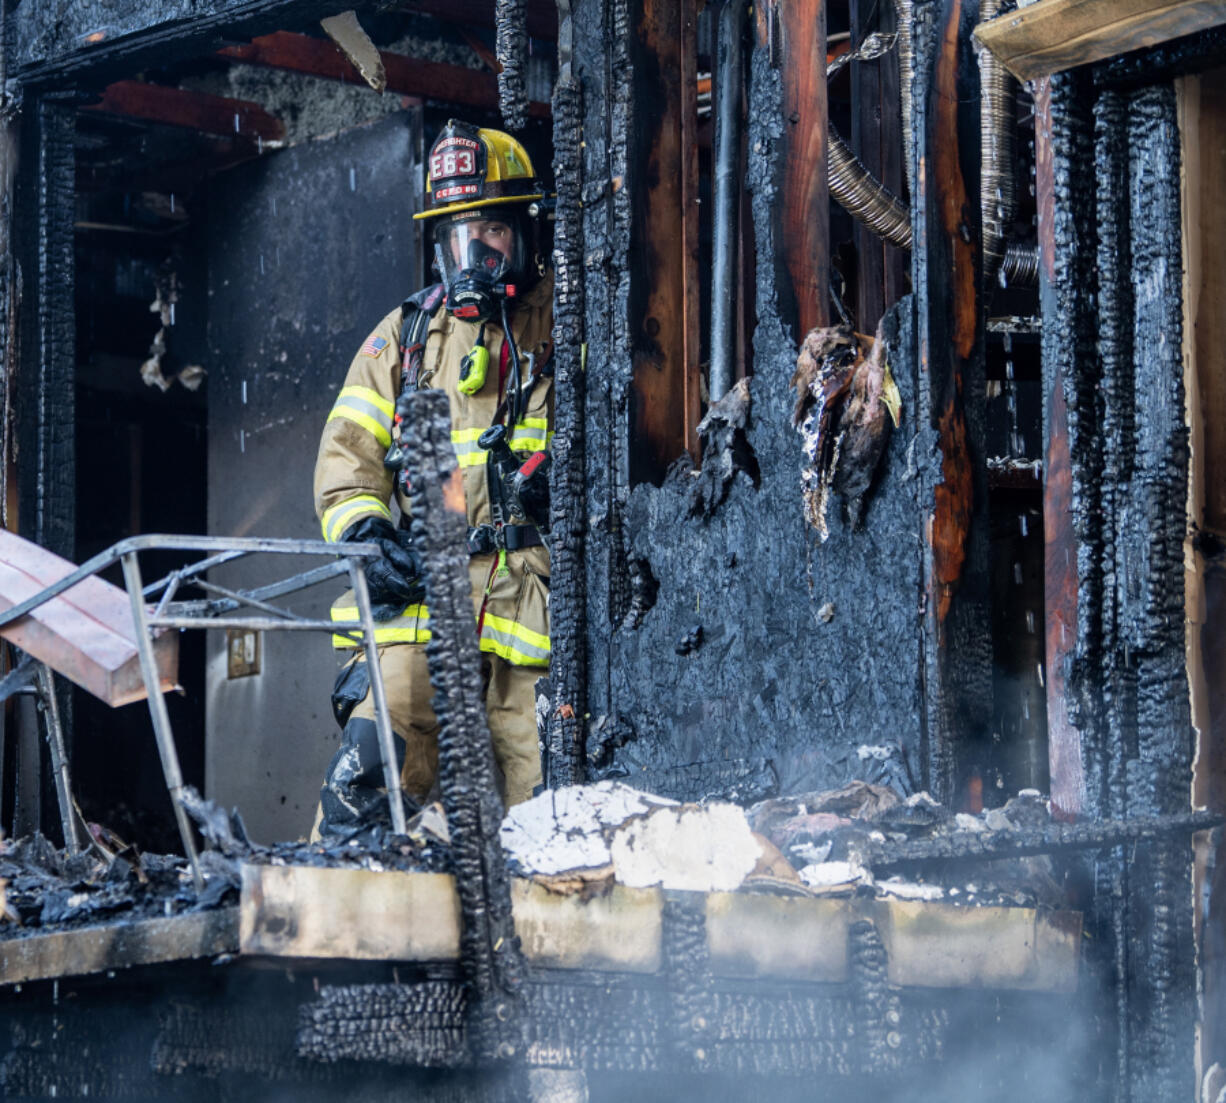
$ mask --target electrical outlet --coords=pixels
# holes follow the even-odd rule
[[[227,629],[227,655],[228,677],[232,679],[250,676],[260,673],[260,633],[253,629]]]

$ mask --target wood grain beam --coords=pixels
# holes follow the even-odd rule
[[[698,458],[696,427],[700,416],[698,262],[698,160],[696,136],[696,5],[675,0],[645,0],[638,33],[642,51],[637,93],[652,110],[644,112],[646,168],[635,214],[640,246],[640,278],[646,289],[643,306],[631,323],[636,326],[633,386],[634,436],[643,478],[657,480],[684,449]]]
[[[486,110],[495,110],[498,105],[497,79],[490,72],[411,58],[402,55],[379,51],[387,76],[386,91]],[[221,48],[217,54],[232,61],[303,73],[325,79],[365,84],[355,67],[332,42],[289,32],[276,32],[255,38],[249,43]],[[549,117],[549,104],[534,102],[529,105],[529,113],[536,117]]]
[[[83,109],[219,135],[244,137],[251,140],[276,141],[284,138],[284,124],[257,103],[127,79],[107,86],[98,103]]]
[[[795,296],[796,336],[799,341],[812,327],[829,324],[829,212],[826,140],[827,124],[825,0],[791,0],[773,6],[780,39],[786,146],[781,194],[782,206],[782,232],[780,237],[786,270]]]
[[[1219,0],[1042,0],[978,26],[974,34],[1020,80],[1030,80],[1141,48],[1152,46],[1226,22],[1226,5]]]

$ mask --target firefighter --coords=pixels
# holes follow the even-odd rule
[[[393,443],[394,405],[403,388],[438,388],[449,396],[454,447],[466,493],[471,583],[490,731],[508,805],[528,799],[542,780],[532,687],[548,666],[550,650],[548,616],[549,560],[540,529],[507,507],[503,487],[478,440],[492,425],[504,424],[509,448],[519,458],[548,450],[554,418],[551,371],[552,277],[544,265],[540,213],[544,197],[524,146],[504,133],[451,120],[431,148],[428,170],[429,209],[413,215],[433,232],[426,238],[442,282],[411,297],[381,320],[357,353],[324,428],[314,478],[315,503],[326,541],[374,541],[385,553],[365,569],[377,622],[376,635],[405,794],[420,804],[436,783],[438,734],[424,644],[431,634],[418,558],[408,537],[404,477],[385,464],[390,448],[412,448],[411,427]],[[319,835],[347,834],[385,801],[373,703],[364,657],[353,639],[337,634],[333,646],[357,653],[340,671],[331,701],[343,740],[327,771],[316,824]],[[333,620],[358,619],[351,591],[333,605]],[[392,500],[402,513],[399,523],[393,519]]]

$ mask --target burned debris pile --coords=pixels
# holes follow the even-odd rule
[[[594,785],[547,792],[512,810],[502,825],[502,839],[512,871],[557,892],[596,892],[613,884],[676,890],[773,892],[802,896],[871,895],[954,904],[1060,908],[1066,905],[1059,869],[1052,857],[1042,854],[994,857],[990,839],[1051,828],[1050,808],[1037,791],[1025,790],[1002,807],[974,815],[952,812],[921,792],[905,799],[889,787],[854,781],[839,789],[765,800],[745,810],[729,803],[682,804],[606,780]],[[973,867],[945,855],[908,857],[902,847],[945,840],[950,846],[972,839],[979,840]]]
[[[238,903],[243,864],[442,873],[451,872],[451,858],[445,818],[439,805],[427,806],[409,821],[407,834],[400,837],[378,823],[345,840],[326,843],[282,842],[263,847],[249,840],[240,816],[202,798],[187,786],[185,805],[206,844],[199,858],[205,889],[197,893],[187,858],[145,852],[119,839],[99,824],[90,824],[90,844],[77,853],[58,849],[41,834],[0,842],[0,938],[17,938],[51,929],[68,930],[99,923],[177,916]]]

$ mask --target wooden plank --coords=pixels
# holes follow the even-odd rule
[[[0,635],[114,708],[147,697],[141,674],[130,602],[125,591],[93,575],[0,631]],[[0,610],[11,608],[76,570],[73,564],[10,532],[0,531]],[[178,656],[178,632],[163,632],[153,641],[163,691],[173,689],[177,682]]]
[[[645,168],[641,176],[644,186],[636,197],[637,276],[647,291],[637,317],[630,319],[635,329],[633,387],[633,462],[636,478],[658,482],[667,468],[687,447],[697,459],[696,427],[700,416],[697,347],[700,339],[697,294],[697,146],[693,140],[696,121],[695,33],[693,4],[666,0],[645,0],[639,27],[640,60],[636,64],[636,95],[653,109],[643,112]]]
[[[1040,912],[1029,908],[967,907],[919,901],[879,900],[875,918],[886,950],[890,983],[906,987],[959,987],[1072,992],[1077,989],[1082,929],[1080,912]]]
[[[234,952],[238,947],[238,909],[232,907],[165,918],[120,920],[101,925],[0,940],[0,985],[84,975],[138,966]]]
[[[1031,80],[1057,72],[1177,38],[1226,22],[1226,3],[1221,0],[1042,0],[978,26],[974,32],[979,41],[996,55],[1019,80]]]
[[[98,102],[83,109],[219,135],[274,142],[284,138],[284,124],[257,103],[233,99],[140,81],[124,80],[107,86]]]
[[[455,960],[459,955],[461,911],[451,875],[395,872],[373,873],[365,870],[243,865],[238,945],[243,953],[295,957],[370,960]]]
[[[496,109],[498,104],[497,78],[490,72],[412,58],[380,50],[387,80],[386,91],[399,94],[425,98],[452,104],[489,110]],[[277,32],[252,39],[250,43],[221,48],[217,54],[233,61],[304,73],[326,79],[365,84],[356,69],[335,44],[330,41],[288,32]],[[529,104],[529,113],[536,117],[549,117],[550,105],[535,101]]]
[[[783,82],[783,117],[785,122],[781,208],[782,227],[779,241],[787,274],[795,297],[795,336],[798,341],[813,327],[829,324],[829,272],[830,256],[826,143],[827,121],[825,17],[825,0],[790,0],[775,7],[781,42],[780,70]]]
[[[849,974],[849,926],[859,918],[876,922],[888,950],[891,983],[919,987],[990,987],[1071,992],[1077,985],[1081,935],[1080,913],[1042,912],[1024,908],[960,907],[943,902],[850,898],[815,898],[717,892],[706,894],[706,925],[712,972],[719,976],[824,983],[843,983]],[[244,866],[238,942],[242,953],[290,957],[409,961],[454,960],[459,956],[459,907],[452,878],[448,875],[295,867]],[[662,891],[614,886],[607,894],[591,897],[558,894],[526,879],[511,883],[515,928],[526,959],[544,967],[650,974],[662,968]]]
[[[1075,819],[1083,810],[1085,780],[1080,733],[1071,720],[1065,673],[1075,650],[1078,632],[1078,556],[1072,509],[1072,470],[1063,379],[1057,375],[1049,388],[1043,478],[1043,516],[1045,547],[1044,600],[1046,692],[1050,786],[1053,814],[1060,818]],[[1041,295],[1051,298],[1055,259],[1055,185],[1051,134],[1052,121],[1049,82],[1043,78],[1035,89],[1036,196]],[[1044,300],[1045,314],[1052,304]]]

